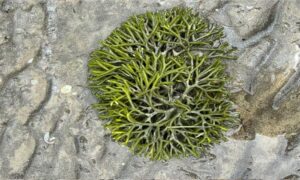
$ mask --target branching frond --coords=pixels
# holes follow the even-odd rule
[[[99,101],[94,107],[99,110],[100,118],[108,120],[106,126],[111,131],[113,139],[127,146],[136,154],[145,155],[152,159],[168,159],[172,157],[179,157],[192,155],[198,157],[204,151],[213,144],[224,140],[224,132],[237,122],[238,118],[232,109],[232,102],[228,99],[229,92],[224,85],[229,81],[225,71],[224,59],[236,59],[232,54],[233,48],[223,41],[223,33],[222,29],[212,24],[195,14],[190,9],[174,8],[173,9],[147,13],[131,17],[118,28],[114,30],[106,40],[102,41],[100,49],[94,51],[89,62],[89,69],[90,75],[89,80],[91,89]]]

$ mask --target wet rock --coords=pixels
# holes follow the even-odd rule
[[[265,1],[234,1],[229,3],[227,7],[227,12],[230,19],[232,23],[233,28],[234,27],[238,34],[244,38],[248,38],[256,33],[265,29],[273,23],[276,17],[277,6],[278,2],[277,0],[267,0]]]
[[[213,1],[195,0],[140,0],[112,0],[108,1],[70,0],[2,0],[0,14],[0,142],[0,179],[14,178],[37,179],[102,179],[116,178],[123,179],[229,179],[273,179],[292,178],[300,176],[299,163],[300,146],[298,140],[288,146],[287,141],[281,134],[297,133],[299,129],[300,97],[296,81],[298,68],[296,56],[300,44],[299,17],[299,4],[297,0],[283,1],[270,0],[264,1],[237,1],[217,0]],[[103,123],[91,106],[95,101],[87,86],[87,64],[90,52],[98,47],[98,41],[105,38],[130,15],[172,7],[177,5],[188,6],[218,24],[224,27],[227,40],[239,48],[237,61],[228,62],[228,71],[233,78],[232,87],[235,91],[234,98],[242,118],[241,130],[245,131],[241,140],[231,139],[212,148],[209,155],[199,158],[189,158],[175,159],[165,162],[152,162],[145,158],[132,155],[126,148],[112,141],[109,134],[103,127]],[[280,92],[285,92],[279,102],[274,97]],[[275,111],[272,107],[273,101],[279,109]],[[275,136],[268,137],[257,134],[255,132]],[[245,134],[251,136],[251,140],[245,140]],[[54,143],[50,142],[51,137],[55,137]],[[48,137],[45,142],[45,136],[48,132]]]
[[[24,11],[18,8],[12,15],[11,13],[12,18],[5,18],[5,19],[11,28],[7,28],[9,35],[5,35],[5,30],[4,33],[4,42],[7,41],[0,49],[0,65],[6,68],[2,68],[0,73],[5,80],[17,73],[23,70],[28,66],[28,62],[31,61],[37,57],[40,49],[42,36],[43,32],[42,33],[44,18],[44,13],[41,5],[32,7],[29,11]]]
[[[17,9],[27,10],[31,8],[35,5],[44,1],[40,0],[25,0],[27,1],[19,0],[3,0],[2,5],[2,10],[7,12],[16,10]]]
[[[35,69],[29,68],[21,73],[13,79],[9,80],[5,86],[0,93],[1,97],[5,97],[0,99],[1,107],[0,111],[2,116],[1,116],[0,120],[4,122],[8,122],[9,121],[14,123],[27,124],[31,117],[39,108],[43,104],[45,99],[47,96],[48,87],[48,83],[44,74],[40,71]]]
[[[4,43],[8,42],[11,37],[11,33],[10,32],[11,28],[11,24],[10,19],[7,13],[0,12],[0,45],[4,44]]]
[[[1,146],[2,148],[0,153],[1,157],[0,163],[1,165],[0,174],[3,175],[3,178],[23,178],[25,174],[27,169],[31,162],[35,152],[36,144],[35,140],[27,129],[21,126],[17,125],[13,127],[8,127],[2,140]]]

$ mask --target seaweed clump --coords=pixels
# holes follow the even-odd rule
[[[233,110],[228,91],[225,86],[229,79],[225,71],[223,60],[236,58],[231,54],[234,50],[224,39],[223,29],[211,23],[196,14],[190,9],[176,7],[171,9],[137,15],[131,17],[112,32],[105,40],[101,41],[101,47],[92,52],[89,64],[89,86],[99,102],[93,105],[99,112],[99,118],[106,120],[105,126],[109,129],[114,140],[129,147],[134,154],[144,155],[154,160],[167,159],[174,157],[194,156],[198,157],[212,145],[226,139],[224,133],[226,131],[238,122],[237,113]]]

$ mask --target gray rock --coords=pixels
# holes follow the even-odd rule
[[[15,75],[22,71],[31,63],[37,58],[39,51],[41,47],[42,32],[44,20],[44,13],[42,7],[39,5],[33,7],[28,11],[24,11],[20,9],[15,9],[14,13],[10,13],[6,16],[4,24],[9,24],[7,30],[9,32],[8,35],[4,36],[5,43],[1,45],[0,54],[0,64],[1,70],[0,74],[2,78],[2,84],[6,82],[10,77]]]
[[[14,123],[18,123],[22,125],[27,124],[33,114],[38,111],[43,104],[45,97],[46,99],[48,84],[45,76],[42,72],[32,68],[29,68],[19,74],[12,80],[7,83],[0,93],[2,98],[0,99],[1,107],[1,111],[0,109],[1,115],[0,122],[5,122],[14,121]]]
[[[273,23],[276,17],[276,9],[278,4],[277,0],[255,1],[248,1],[245,0],[241,1],[236,1],[230,2],[227,6],[227,12],[233,27],[234,27],[238,34],[244,38],[247,38],[253,35],[258,32],[263,30]]]
[[[265,1],[205,0],[112,0],[108,1],[76,0],[0,0],[0,156],[0,179],[14,178],[37,179],[107,179],[111,178],[122,179],[270,179],[296,178],[300,176],[300,147],[298,139],[300,110],[299,80],[300,27],[298,22],[300,17],[298,0],[281,1],[271,0]],[[227,141],[213,147],[208,155],[199,159],[193,158],[173,159],[166,162],[152,162],[145,158],[132,155],[126,148],[112,141],[108,132],[103,129],[103,125],[90,105],[96,101],[87,87],[87,64],[90,52],[98,47],[99,40],[106,38],[112,30],[131,15],[173,7],[178,5],[190,7],[212,21],[224,27],[226,38],[231,44],[239,48],[237,61],[229,62],[227,71],[233,78],[232,83],[227,86],[232,90],[235,102],[243,120],[243,125],[237,133]],[[291,135],[296,138],[287,140],[282,134]],[[253,139],[245,140],[246,136]]]
[[[0,26],[1,24],[0,31],[0,45],[4,44],[4,43],[8,42],[8,39],[9,41],[11,34],[10,36],[10,32],[9,32],[11,24],[9,20],[9,16],[6,13],[0,12]]]
[[[43,0],[25,0],[27,1],[19,0],[2,0],[2,3],[0,0],[0,2],[2,5],[2,10],[7,12],[16,10],[17,9],[27,10],[31,8],[39,3],[43,2],[41,1]]]
[[[23,127],[18,125],[15,125],[7,128],[2,138],[1,149],[1,154],[0,165],[1,163],[0,176],[2,178],[23,178],[26,171],[31,162],[35,152],[36,144],[35,140],[27,129]]]

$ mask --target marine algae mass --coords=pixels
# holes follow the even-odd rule
[[[168,10],[163,10],[156,12],[149,12],[131,17],[117,28],[102,42],[100,48],[92,52],[89,64],[89,86],[99,102],[93,105],[99,112],[100,119],[106,120],[105,126],[109,129],[114,140],[128,146],[134,154],[144,155],[153,160],[164,160],[174,157],[194,156],[198,157],[212,145],[225,139],[224,132],[238,123],[238,114],[233,110],[228,91],[225,86],[229,79],[225,71],[224,60],[236,58],[232,55],[233,49],[228,43],[223,40],[224,35],[222,29],[195,14],[191,9],[180,8],[176,7]]]

